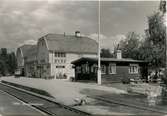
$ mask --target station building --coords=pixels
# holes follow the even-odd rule
[[[129,79],[133,79],[135,80],[142,79],[146,79],[147,77],[148,72],[147,71],[148,63],[141,60],[136,60],[124,58],[122,58],[121,52],[119,49],[117,53],[117,58],[101,58],[101,70],[102,84],[109,84],[115,82],[128,82]],[[85,80],[93,81],[97,82],[97,72],[98,60],[96,56],[96,58],[88,57],[83,57],[81,58],[76,60],[71,63],[75,65],[75,79],[76,81]]]
[[[35,75],[35,69],[37,61],[36,55],[37,53],[37,46],[35,45],[23,45],[18,48],[17,49],[16,54],[17,62],[18,70],[20,71],[20,75],[22,76],[26,76],[25,75],[29,77],[30,77],[34,75]]]
[[[17,49],[17,56],[18,68],[19,68],[24,71],[25,76],[31,77],[44,78],[66,79],[68,79],[75,76],[75,70],[72,63],[71,62],[78,59],[82,57],[97,57],[97,51],[98,45],[96,41],[87,37],[81,36],[80,32],[76,31],[74,35],[56,34],[48,34],[38,39],[37,45],[31,46],[33,45],[26,45],[22,46]]]

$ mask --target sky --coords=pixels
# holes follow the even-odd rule
[[[64,33],[72,35],[77,30],[81,32],[81,35],[87,36],[93,39],[97,39],[98,27],[98,1],[68,1],[46,0],[0,0],[0,48],[4,47],[11,48],[16,48],[21,45],[26,44],[35,44],[38,39],[43,36],[49,33],[65,34]],[[112,51],[114,47],[121,39],[125,39],[126,33],[133,31],[142,35],[144,34],[144,31],[147,27],[147,17],[154,13],[158,9],[159,1],[101,1],[101,12],[100,10],[101,17],[100,24],[101,36],[100,34],[102,48],[108,48]]]

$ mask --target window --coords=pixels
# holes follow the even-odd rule
[[[116,64],[114,63],[110,64],[109,65],[109,74],[116,74]]]
[[[60,52],[55,52],[54,55],[55,53],[55,57],[66,57],[66,53]]]
[[[107,66],[103,65],[101,67],[101,73],[104,74],[106,73],[106,67]]]
[[[97,73],[97,68],[99,67],[95,64],[94,63],[91,67],[91,72],[93,73]]]
[[[56,51],[55,53],[55,57],[58,57],[58,55]]]
[[[56,66],[56,68],[65,68],[65,66]]]
[[[138,68],[139,68],[138,64],[130,64],[129,71],[129,73],[133,74],[137,74],[138,72]]]
[[[94,71],[94,66],[91,66],[91,73],[95,72]]]
[[[86,73],[89,73],[89,65],[87,64],[85,64],[85,69]]]
[[[56,56],[61,57],[61,53],[58,52],[57,54],[59,55]]]

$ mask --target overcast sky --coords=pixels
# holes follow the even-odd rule
[[[90,1],[81,2],[71,1],[41,0],[0,0],[0,48],[5,47],[12,48],[16,48],[24,43],[34,43],[37,39],[46,34],[51,33],[59,33],[74,34],[75,31],[78,30],[84,35],[88,36],[94,39],[97,37],[98,27],[98,2],[94,1],[90,2]],[[135,2],[129,1],[124,2],[120,1],[109,1],[105,2],[101,2],[101,33],[102,47],[113,49],[114,43],[117,43],[120,39],[124,39],[126,34],[131,31],[134,31],[140,34],[144,34],[144,31],[147,27],[147,16],[151,15],[155,11],[158,9],[159,1],[133,1]]]

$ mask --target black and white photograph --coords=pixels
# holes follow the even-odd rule
[[[147,116],[167,116],[167,44],[166,29],[167,25],[166,4],[166,0],[0,0],[0,116],[87,116],[91,115],[108,116],[126,116],[131,115],[138,116],[142,115]]]

